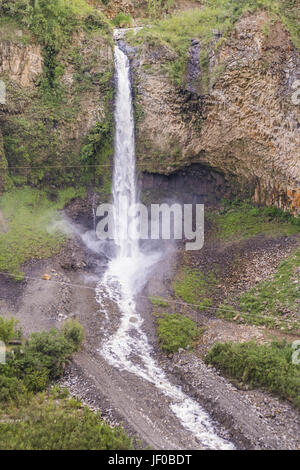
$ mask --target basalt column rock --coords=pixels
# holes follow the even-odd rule
[[[16,35],[19,39],[19,43],[8,41],[0,41],[0,75],[6,74],[10,79],[18,82],[22,86],[26,87],[33,86],[42,71],[43,62],[41,48],[39,45],[30,44],[26,45],[22,44],[22,31],[16,31]]]
[[[204,164],[228,176],[232,175],[250,191],[255,202],[265,204],[272,204],[300,214],[300,103],[295,99],[296,93],[295,88],[300,78],[300,53],[294,46],[283,24],[279,22],[272,24],[269,34],[265,35],[265,26],[271,23],[266,11],[244,16],[238,23],[228,39],[217,39],[221,45],[215,47],[217,37],[208,53],[207,70],[201,70],[198,58],[201,46],[201,38],[192,38],[186,78],[180,87],[175,87],[165,67],[177,58],[176,53],[165,45],[156,45],[144,43],[132,61],[136,79],[137,101],[139,113],[137,125],[137,150],[138,168],[152,173],[169,174],[193,163]],[[203,75],[208,76],[208,83],[203,87]]]

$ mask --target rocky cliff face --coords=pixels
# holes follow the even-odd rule
[[[9,99],[7,90],[9,81],[20,86],[24,89],[34,87],[38,77],[42,72],[42,59],[40,46],[36,45],[30,45],[22,43],[23,35],[21,30],[15,31],[15,40],[4,40],[0,42],[0,62],[1,92],[0,117],[5,115],[9,108]],[[3,191],[7,182],[7,162],[3,142],[3,136],[0,127],[0,192]]]
[[[14,31],[13,39],[0,31],[0,78],[6,89],[6,99],[0,106],[0,161],[1,169],[5,169],[7,161],[10,171],[10,175],[16,183],[60,185],[74,181],[89,172],[82,171],[77,167],[83,164],[107,163],[102,161],[102,155],[97,156],[94,148],[88,137],[91,132],[97,143],[104,139],[106,146],[106,159],[108,154],[108,129],[103,137],[95,126],[111,121],[109,105],[112,95],[113,57],[111,43],[101,32],[90,35],[80,32],[75,34],[70,44],[66,45],[51,64],[52,57],[45,57],[45,51],[32,38],[24,40],[24,32]],[[0,179],[0,191],[4,185],[4,170]]]
[[[140,170],[169,174],[192,163],[202,163],[222,172],[250,190],[256,202],[275,205],[292,210],[295,214],[300,212],[300,106],[295,99],[295,87],[300,77],[300,54],[291,43],[288,33],[279,21],[267,30],[270,21],[267,13],[261,12],[242,18],[237,24],[229,39],[215,51],[210,51],[208,69],[202,71],[198,60],[201,43],[197,38],[191,38],[191,47],[185,87],[180,89],[174,86],[164,68],[165,65],[176,59],[176,54],[166,47],[157,47],[147,43],[131,52],[136,87],[137,117],[137,157]]]
[[[10,79],[18,83],[23,87],[34,86],[38,77],[42,72],[42,63],[43,63],[40,46],[33,44],[24,44],[21,42],[23,34],[21,30],[19,30],[17,36],[21,41],[16,43],[8,40],[0,42],[0,74],[9,76]]]
[[[135,7],[132,1],[133,0],[116,0],[112,2],[108,2],[106,6],[102,6],[102,8],[104,8],[106,15],[110,18],[114,18],[119,12],[123,12],[123,13],[132,15],[134,13]]]
[[[229,39],[225,41],[217,31],[209,49],[209,59],[205,68],[199,58],[202,51],[201,39],[195,37],[191,38],[184,86],[175,86],[167,71],[168,66],[177,59],[177,54],[165,44],[156,45],[146,41],[139,47],[126,47],[132,63],[136,110],[138,167],[140,171],[168,175],[194,164],[199,164],[225,176],[226,181],[251,193],[254,201],[290,209],[295,213],[300,212],[300,107],[297,91],[300,86],[300,54],[293,45],[286,30],[280,22],[273,24],[265,11],[243,17],[236,25]],[[0,191],[4,188],[7,177],[7,162],[10,169],[10,175],[18,183],[59,185],[76,181],[83,175],[76,167],[80,165],[108,165],[112,149],[112,115],[110,106],[113,93],[113,64],[112,45],[105,35],[98,33],[88,35],[83,32],[75,34],[70,44],[63,48],[50,75],[54,74],[56,83],[54,88],[45,87],[44,79],[49,71],[45,62],[45,52],[26,31],[16,30],[10,35],[0,30],[0,78],[6,85],[6,104],[0,104]],[[84,185],[96,175],[101,184],[101,169],[84,172]],[[121,5],[124,11],[132,11],[132,1]],[[111,2],[112,17],[119,8],[117,2]],[[52,166],[66,167],[64,171],[58,170]],[[107,182],[112,175],[105,175]]]

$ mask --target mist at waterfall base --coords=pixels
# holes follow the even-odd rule
[[[163,250],[152,250],[145,244],[142,249],[137,239],[125,236],[125,231],[128,226],[128,212],[124,211],[123,202],[126,197],[129,206],[137,202],[137,192],[135,158],[134,124],[129,62],[127,56],[115,45],[116,94],[115,103],[115,144],[114,169],[112,195],[114,208],[115,243],[110,244],[100,240],[96,241],[90,233],[83,236],[87,245],[92,249],[108,250],[105,254],[109,260],[105,271],[96,288],[96,298],[106,324],[111,322],[110,315],[107,305],[112,303],[118,307],[120,314],[119,326],[116,332],[112,334],[105,333],[109,328],[104,329],[104,340],[98,352],[115,368],[134,374],[144,380],[148,381],[160,390],[170,403],[170,408],[185,429],[191,432],[199,441],[202,447],[210,449],[234,449],[233,445],[216,434],[215,427],[207,413],[202,409],[198,403],[184,394],[180,387],[172,385],[154,359],[154,352],[143,329],[143,320],[136,307],[136,296],[143,288],[157,263],[162,262],[165,255],[169,257],[173,249],[172,243],[165,245]]]

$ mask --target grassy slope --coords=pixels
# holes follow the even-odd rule
[[[237,299],[232,299],[232,304],[228,301],[224,306],[219,306],[217,316],[231,320],[235,318],[240,322],[259,325],[263,325],[273,328],[280,328],[287,331],[300,331],[300,319],[297,314],[298,309],[299,289],[297,278],[297,270],[300,265],[300,249],[297,249],[288,259],[281,263],[273,277],[262,282],[248,292],[243,294]],[[259,235],[263,235],[267,237],[275,237],[295,235],[300,232],[300,220],[293,217],[275,208],[255,208],[247,203],[239,203],[226,206],[222,215],[211,215],[210,219],[215,223],[217,237],[225,242],[229,240],[244,240]]]
[[[224,200],[224,208],[222,213],[209,213],[208,216],[210,220],[215,226],[217,237],[223,240],[245,240],[257,235],[262,234],[266,236],[288,236],[296,234],[300,231],[300,219],[296,219],[288,213],[285,213],[273,207],[266,208],[260,207],[254,207],[247,202],[242,203],[238,201],[231,204]]]
[[[272,328],[279,328],[287,332],[293,331],[299,334],[300,330],[299,303],[300,293],[299,278],[300,256],[300,249],[297,249],[293,254],[280,264],[275,273],[271,278],[261,282],[256,286],[236,299],[232,299],[232,302],[228,301],[223,306],[219,306],[217,314],[220,318],[224,318],[228,320],[236,319],[236,321],[248,324],[263,325]]]
[[[278,266],[274,276],[260,283],[254,288],[238,297],[227,300],[226,304],[215,304],[214,295],[217,289],[218,279],[217,266],[215,272],[203,273],[199,269],[188,266],[181,266],[173,282],[174,295],[188,303],[197,305],[200,311],[214,307],[218,317],[248,324],[264,325],[271,328],[279,328],[288,332],[292,331],[296,333],[300,331],[299,304],[299,283],[300,249],[296,249],[292,255]],[[299,220],[274,208],[255,208],[247,203],[237,203],[224,209],[222,214],[214,212],[207,215],[214,228],[213,233],[217,243],[237,242],[257,236],[275,237],[295,235],[300,232]]]
[[[210,307],[213,305],[213,301],[211,297],[216,288],[217,280],[213,272],[206,275],[199,270],[188,267],[182,267],[177,274],[173,283],[174,294],[188,303],[196,306],[200,311],[205,310],[206,307]]]
[[[2,211],[8,230],[7,232],[0,232],[0,271],[5,271],[10,273],[17,278],[22,277],[21,266],[27,261],[32,258],[40,259],[49,257],[58,252],[62,244],[66,238],[65,234],[58,230],[51,228],[54,222],[60,220],[58,210],[63,208],[67,202],[77,196],[84,196],[84,190],[81,189],[77,190],[70,188],[56,192],[54,201],[49,199],[46,192],[33,189],[26,188],[5,193],[0,200],[0,210]]]
[[[262,325],[272,330],[277,329],[290,334],[300,335],[299,303],[300,293],[299,289],[300,249],[298,249],[279,265],[274,275],[262,282],[258,283],[255,287],[222,306],[214,297],[218,282],[218,269],[207,274],[202,273],[199,269],[188,266],[181,266],[173,283],[174,292],[177,297],[188,303],[199,305],[198,309],[205,313],[205,307],[214,307],[217,316],[236,323]],[[224,344],[216,343],[207,355],[206,361],[221,370],[225,375],[245,384],[267,390],[289,400],[296,406],[300,407],[300,366],[292,362],[292,356],[295,350],[291,344],[275,342],[265,345],[259,345],[253,342],[247,343],[229,343]],[[276,238],[283,235],[294,235],[300,231],[299,221],[273,208],[254,208],[244,203],[225,207],[222,213],[215,213],[209,217],[215,228],[215,243],[234,243],[258,236]],[[213,310],[209,310],[209,317]]]
[[[157,332],[160,346],[164,351],[173,353],[177,352],[181,348],[192,348],[194,343],[203,331],[197,327],[196,323],[185,315],[177,314],[160,313],[157,322]]]
[[[208,354],[206,360],[218,368],[231,377],[251,386],[264,388],[292,401],[296,406],[300,407],[300,365],[292,363],[292,357],[294,350],[291,344],[284,342],[274,342],[270,345],[263,345],[259,346],[252,342],[248,343],[230,343],[223,344],[217,343]]]

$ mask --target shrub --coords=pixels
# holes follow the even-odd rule
[[[50,380],[56,380],[62,375],[66,362],[70,357],[72,353],[77,350],[73,341],[69,339],[63,334],[52,328],[49,332],[33,333],[26,344],[24,350],[24,356],[18,363],[20,369],[28,372],[32,371],[41,371],[43,377],[46,372]]]
[[[300,365],[293,364],[292,359],[293,350],[292,345],[284,341],[275,341],[268,345],[258,345],[253,342],[243,343],[234,343],[230,342],[222,344],[216,343],[206,356],[206,361],[220,369],[226,374],[245,383],[249,384],[254,387],[262,387],[292,401],[296,406],[300,407]]]
[[[84,337],[84,332],[82,327],[77,321],[69,320],[64,324],[62,332],[53,329],[48,332],[35,333],[31,335],[23,348],[16,347],[13,353],[8,353],[8,360],[6,364],[0,364],[0,403],[6,403],[0,409],[0,449],[4,450],[69,450],[125,450],[133,448],[132,440],[120,426],[112,428],[97,414],[82,405],[80,401],[70,397],[68,391],[56,385],[45,393],[33,394],[47,388],[51,380],[58,379],[63,372],[65,363],[69,358],[72,352],[78,350]]]
[[[157,323],[158,325],[157,331],[161,348],[166,351],[175,353],[181,348],[185,348],[192,345],[192,344],[200,334],[200,330],[197,326],[195,322],[183,315],[177,314],[167,314],[162,318],[158,319]]]
[[[64,324],[62,332],[63,332],[64,337],[74,345],[74,351],[78,351],[80,348],[84,340],[85,336],[84,329],[82,325],[77,321],[76,320],[68,319]]]
[[[71,355],[80,348],[84,335],[83,327],[74,320],[66,321],[62,333],[52,328],[49,332],[33,333],[28,340],[22,349],[16,348],[14,355],[10,355],[6,364],[0,365],[0,377],[7,379],[2,383],[3,388],[0,400],[16,399],[16,394],[12,394],[12,381],[17,379],[19,386],[23,387],[28,392],[38,392],[46,389],[50,382],[61,377],[64,371],[66,362],[70,359]]]
[[[122,12],[119,12],[114,18],[112,21],[115,26],[120,28],[127,27],[131,27],[132,25],[132,19],[131,15],[127,15]]]
[[[19,332],[16,329],[18,322],[15,318],[7,319],[0,317],[0,340],[1,340],[7,345],[11,339],[16,338],[14,337],[19,336]]]
[[[3,375],[0,375],[0,402],[14,402],[19,405],[23,400],[25,400],[28,394],[26,387],[23,382],[15,377],[7,377]]]

